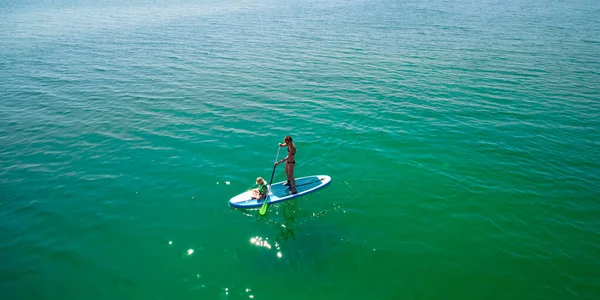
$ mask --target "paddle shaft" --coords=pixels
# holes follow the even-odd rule
[[[269,187],[270,189],[274,176],[274,175],[276,168],[277,165],[274,165],[271,178],[269,183]],[[278,146],[278,149],[275,162],[277,162],[281,147]]]
[[[264,215],[266,212],[267,207],[269,198],[268,193],[270,191],[272,182],[274,177],[274,175],[276,168],[277,165],[275,164],[273,168],[272,175],[269,184],[269,190],[262,206],[259,211],[260,216],[261,215]],[[281,147],[278,146],[278,149],[276,157],[275,162],[277,162]]]

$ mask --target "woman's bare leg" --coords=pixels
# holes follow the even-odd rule
[[[288,164],[288,169],[289,173],[288,177],[291,183],[290,185],[291,187],[290,192],[294,193],[297,191],[296,188],[296,183],[294,177],[294,170],[295,164]]]

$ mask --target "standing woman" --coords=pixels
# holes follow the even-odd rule
[[[288,155],[282,160],[275,163],[277,165],[285,161],[286,162],[285,171],[287,177],[287,181],[284,185],[289,186],[291,195],[297,193],[296,187],[296,183],[294,178],[295,156],[296,152],[296,148],[294,144],[291,136],[286,136],[283,141],[285,142],[278,145],[281,147],[286,147],[287,145],[288,151]]]

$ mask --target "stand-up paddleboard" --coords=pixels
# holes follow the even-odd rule
[[[269,204],[271,204],[288,200],[305,195],[327,186],[331,181],[331,177],[326,175],[315,175],[295,179],[297,193],[293,194],[290,194],[288,187],[283,185],[285,181],[272,184],[266,198],[261,200],[252,199],[252,191],[250,190],[233,197],[229,200],[229,204],[233,207],[240,208],[254,208],[262,206],[265,200]]]

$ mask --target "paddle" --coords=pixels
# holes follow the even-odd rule
[[[277,165],[274,165],[271,178],[269,184],[269,188],[267,192],[267,196],[264,200],[264,202],[262,206],[259,211],[260,216],[261,215],[265,215],[267,208],[269,197],[268,193],[271,189],[271,186],[273,179],[275,171]],[[278,149],[275,162],[279,161],[278,160],[278,158],[281,147],[278,146]]]

